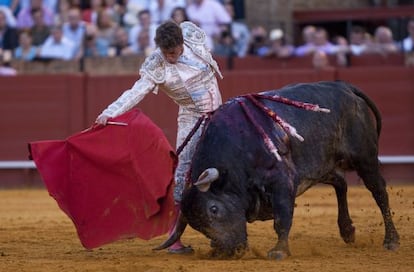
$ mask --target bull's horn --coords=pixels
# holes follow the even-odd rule
[[[185,229],[187,225],[187,222],[185,218],[182,214],[181,210],[179,210],[178,213],[177,219],[172,231],[170,232],[169,236],[166,241],[165,240],[162,244],[152,250],[160,250],[165,249],[169,247],[179,240]]]
[[[204,171],[201,174],[198,179],[194,184],[201,192],[206,192],[209,190],[211,183],[218,179],[219,175],[219,171],[215,168],[209,168]]]

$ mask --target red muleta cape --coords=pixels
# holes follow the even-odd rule
[[[65,140],[39,141],[29,143],[30,156],[34,161],[50,195],[54,198],[59,206],[69,217],[75,225],[80,241],[85,248],[91,249],[121,239],[138,237],[147,240],[166,233],[173,224],[176,216],[172,194],[173,186],[173,175],[177,160],[176,155],[162,131],[147,117],[140,110],[135,109],[109,121],[127,123],[127,125],[111,125],[94,127],[69,137]]]

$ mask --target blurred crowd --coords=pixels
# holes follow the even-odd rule
[[[386,54],[397,52],[414,52],[414,17],[407,21],[407,37],[400,41],[396,41],[390,28],[386,26],[378,26],[374,33],[368,33],[362,26],[354,26],[347,37],[343,36],[330,37],[326,29],[311,25],[303,27],[302,32],[303,44],[292,44],[283,29],[276,28],[268,30],[263,26],[249,26],[242,20],[236,19],[235,12],[238,1],[222,0],[83,0],[0,0],[0,51],[2,64],[14,59],[28,61],[40,59],[57,59],[68,60],[95,57],[127,56],[137,54],[149,55],[155,48],[154,39],[156,27],[165,20],[173,20],[179,23],[188,19],[203,28],[207,35],[207,44],[215,56],[233,56],[242,58],[248,55],[283,58],[312,55],[315,67],[325,64],[328,55],[335,55],[338,65],[347,65],[347,55]],[[14,73],[2,65],[2,74]]]

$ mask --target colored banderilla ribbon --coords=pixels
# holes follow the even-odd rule
[[[297,101],[291,100],[277,95],[271,96],[260,94],[247,94],[236,99],[242,108],[247,118],[259,132],[262,137],[265,144],[269,151],[275,156],[278,161],[283,161],[279,153],[277,148],[271,139],[266,133],[262,127],[258,125],[252,115],[251,110],[247,107],[245,102],[241,98],[245,97],[249,101],[272,119],[276,123],[288,134],[296,138],[300,141],[304,141],[304,138],[297,132],[296,128],[291,125],[283,119],[277,115],[277,113],[262,103],[257,99],[264,99],[273,101],[281,103],[303,109],[316,112],[322,112],[329,113],[330,109],[322,108],[319,105]]]

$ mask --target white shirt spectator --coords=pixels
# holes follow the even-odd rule
[[[151,0],[129,0],[127,1],[128,5],[131,5],[136,6],[142,9],[148,9],[150,5],[151,1]],[[153,1],[155,0],[152,0]]]
[[[158,25],[170,19],[173,9],[177,7],[185,7],[185,1],[181,0],[153,0],[155,1],[151,1],[151,3],[149,7],[150,13],[151,11],[152,22],[157,25]]]
[[[214,0],[193,0],[191,4],[186,9],[189,19],[203,29],[210,40],[214,37],[219,35],[221,30],[220,25],[226,24],[230,24],[232,20],[228,12],[227,12],[222,4]],[[213,48],[213,46],[208,43],[208,47]]]
[[[143,29],[148,29],[150,37],[151,45],[151,47],[155,48],[155,42],[154,40],[156,32],[157,25],[153,23],[152,24],[151,13],[147,10],[143,10],[138,13],[138,19],[139,23],[133,26],[129,31],[129,40],[130,44],[135,46],[137,42],[138,35],[141,31]]]
[[[75,55],[79,53],[82,46],[86,30],[86,23],[82,21],[81,20],[81,15],[79,10],[75,8],[69,10],[68,15],[68,22],[64,22],[62,30],[63,30],[63,36],[67,38],[72,41],[75,45],[76,47],[75,52],[76,50]]]
[[[15,16],[13,14],[10,9],[6,6],[0,6],[0,11],[3,12],[6,18],[6,22],[9,27],[16,27],[17,24]]]
[[[350,44],[349,47],[352,54],[358,56],[363,54],[367,47],[367,45],[363,44],[357,45],[359,44]]]
[[[57,59],[68,60],[73,59],[76,47],[74,43],[63,35],[60,27],[55,27],[52,31],[52,33],[46,40],[42,46],[41,45],[39,56],[45,58],[52,58]]]

